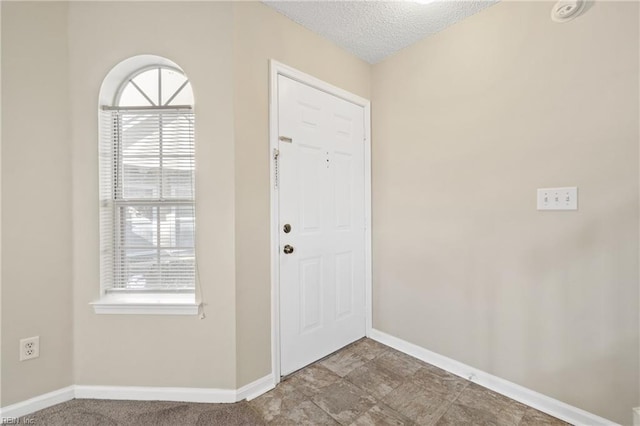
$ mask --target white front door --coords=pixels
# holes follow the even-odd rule
[[[278,77],[279,187],[279,231],[281,375],[289,374],[333,352],[365,335],[365,261],[364,108],[281,75]]]

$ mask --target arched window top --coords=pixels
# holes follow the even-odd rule
[[[194,94],[191,83],[186,74],[180,66],[171,60],[157,55],[145,54],[125,59],[112,68],[104,78],[99,94],[99,108],[142,109],[188,107],[193,108],[195,104]]]
[[[117,107],[149,107],[192,106],[194,102],[193,93],[190,82],[183,72],[176,68],[163,65],[156,65],[143,68],[132,74],[123,81],[117,93],[115,101]]]

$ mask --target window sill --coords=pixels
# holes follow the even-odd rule
[[[177,294],[120,294],[114,295],[111,294],[103,296],[100,300],[90,303],[93,307],[96,314],[126,314],[149,315],[197,315],[201,304],[195,301],[193,295]]]

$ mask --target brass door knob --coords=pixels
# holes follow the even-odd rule
[[[285,245],[283,249],[284,253],[287,254],[291,254],[294,250],[294,248],[290,245]]]

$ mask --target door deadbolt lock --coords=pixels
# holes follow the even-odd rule
[[[289,233],[291,230],[291,225],[289,224],[285,224],[283,227],[284,234],[285,233]]]
[[[293,253],[294,249],[291,245],[285,245],[283,249],[283,250],[285,254],[289,254]]]

